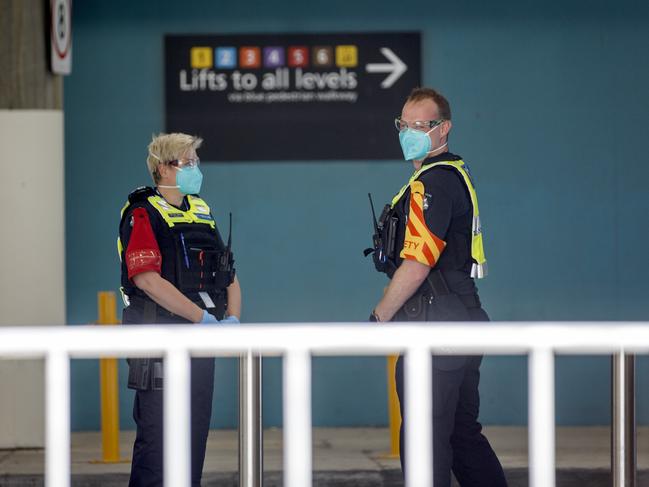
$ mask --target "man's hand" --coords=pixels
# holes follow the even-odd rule
[[[431,268],[414,260],[405,259],[395,273],[383,297],[376,307],[374,311],[378,321],[390,321],[396,313],[405,303],[419,288],[429,274]]]

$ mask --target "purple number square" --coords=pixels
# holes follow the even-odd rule
[[[283,47],[265,47],[263,50],[263,63],[265,68],[274,68],[281,67],[285,66],[285,51]]]

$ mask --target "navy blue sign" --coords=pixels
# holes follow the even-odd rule
[[[200,154],[202,159],[212,161],[358,159],[399,159],[401,155],[393,122],[410,91],[421,83],[420,62],[420,35],[416,33],[373,33],[368,34],[202,35],[170,35],[165,37],[166,130],[200,135],[206,140]]]

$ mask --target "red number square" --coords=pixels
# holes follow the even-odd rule
[[[288,67],[309,67],[309,51],[308,47],[300,46],[293,46],[288,48]]]
[[[258,47],[241,47],[239,50],[239,64],[241,68],[255,69],[261,67],[261,49]]]

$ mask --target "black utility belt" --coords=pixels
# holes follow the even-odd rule
[[[142,323],[187,323],[187,320],[169,311],[165,308],[159,305],[149,298],[136,295],[134,296],[129,296],[129,307],[142,311]],[[221,319],[225,311],[227,300],[225,290],[218,292],[213,292],[201,291],[191,294],[197,294],[194,296],[186,296],[193,302],[202,309],[204,309],[213,314],[219,319]]]
[[[423,293],[419,293],[409,299],[398,312],[395,321],[472,321],[469,310],[475,308],[480,308],[480,301],[477,295],[459,295],[452,293],[444,295],[427,295]]]
[[[423,299],[431,303],[438,299],[442,299],[448,296],[457,296],[458,300],[463,304],[465,308],[469,309],[476,308],[481,308],[481,302],[477,294],[461,295],[451,293],[447,295],[436,296],[428,294],[422,294]]]
[[[441,270],[432,270],[426,280],[427,286],[419,291],[406,302],[397,315],[397,320],[412,321],[471,321],[471,316],[468,310],[481,307],[481,303],[477,294],[459,295],[451,291]]]

